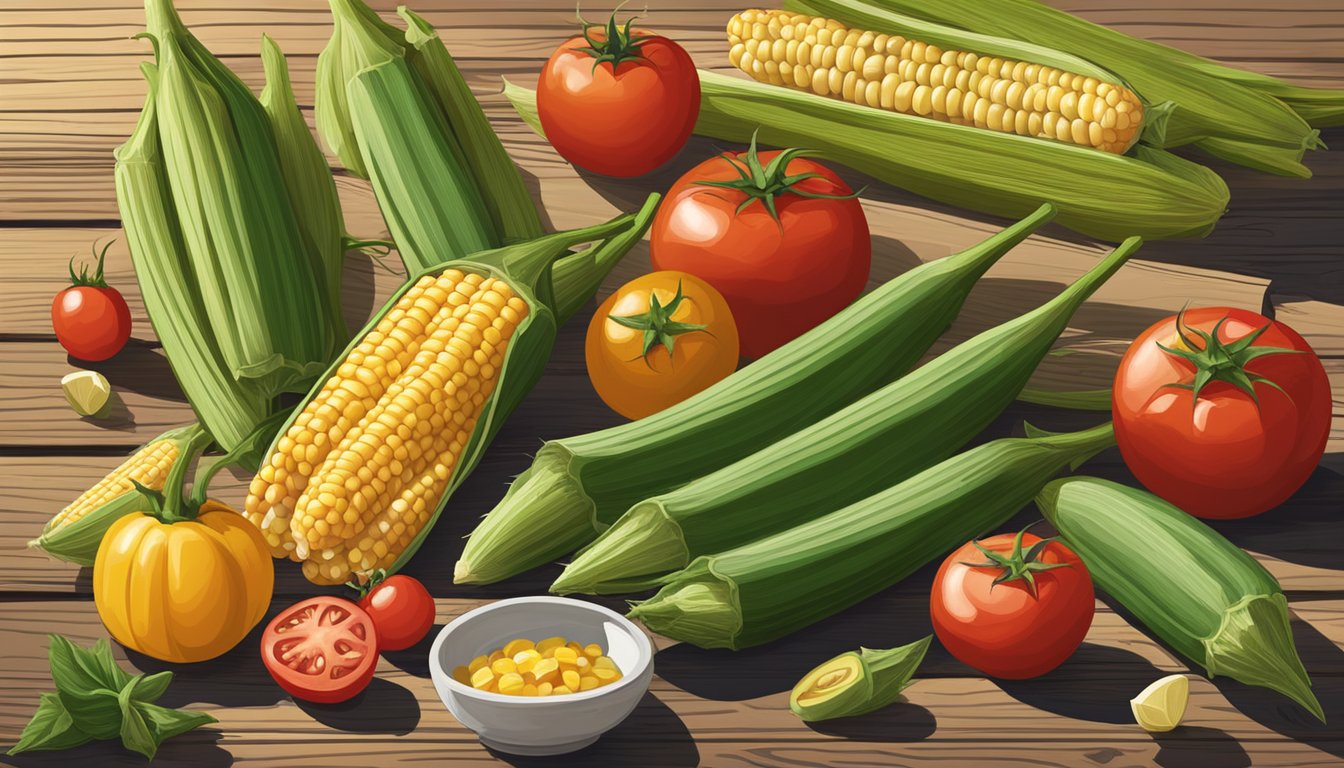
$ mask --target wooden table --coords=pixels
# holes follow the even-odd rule
[[[930,632],[926,606],[931,569],[814,628],[764,648],[733,654],[661,642],[652,690],[629,720],[585,752],[550,762],[489,753],[441,707],[428,678],[424,645],[385,657],[369,690],[345,706],[316,706],[293,701],[271,682],[256,656],[256,634],[218,661],[178,668],[117,649],[123,664],[145,671],[173,668],[177,676],[162,703],[209,710],[220,722],[165,744],[160,765],[225,766],[236,760],[284,766],[379,766],[448,759],[464,763],[655,766],[948,765],[1168,766],[1333,765],[1344,758],[1344,571],[1338,551],[1344,540],[1344,218],[1344,155],[1313,153],[1311,182],[1264,176],[1210,161],[1232,188],[1230,212],[1205,241],[1151,243],[1083,308],[1062,344],[1086,353],[1048,359],[1036,384],[1064,388],[1106,386],[1115,355],[1136,332],[1185,304],[1225,304],[1272,312],[1302,332],[1322,355],[1335,385],[1335,424],[1327,459],[1297,496],[1271,515],[1218,527],[1278,576],[1292,603],[1296,639],[1332,727],[1269,691],[1195,676],[1186,726],[1154,739],[1132,724],[1126,700],[1160,675],[1189,670],[1185,663],[1101,601],[1088,640],[1067,664],[1036,682],[991,682],[934,647],[905,701],[867,717],[807,727],[787,712],[787,690],[806,669],[843,649],[906,643]],[[135,64],[146,57],[142,11],[133,0],[65,0],[0,6],[0,394],[0,671],[0,746],[11,746],[49,682],[45,634],[57,631],[85,644],[106,636],[90,599],[90,574],[24,548],[46,519],[148,437],[191,418],[146,320],[122,239],[109,252],[108,276],[133,306],[136,338],[114,361],[87,367],[68,359],[52,336],[47,306],[65,281],[67,258],[119,233],[110,152],[130,132],[144,93]],[[696,138],[669,168],[649,178],[622,182],[576,173],[523,125],[497,94],[501,74],[526,83],[552,48],[574,29],[568,2],[419,0],[415,8],[440,28],[555,228],[589,224],[628,209],[717,148]],[[1331,0],[1289,0],[1270,9],[1249,0],[1186,0],[1124,8],[1115,0],[1059,0],[1087,18],[1249,68],[1311,84],[1344,87],[1344,8]],[[489,588],[454,586],[449,575],[465,534],[541,441],[618,422],[593,395],[582,366],[582,321],[565,329],[544,379],[512,419],[409,569],[437,598],[439,623],[495,598],[542,592],[558,570],[552,566]],[[269,31],[290,55],[300,103],[310,112],[314,61],[330,30],[322,0],[180,0],[184,20],[251,85],[260,88],[259,35]],[[940,348],[1038,304],[1096,261],[1104,248],[1054,228],[1017,249],[986,277]],[[875,236],[874,284],[977,241],[1004,222],[938,206],[879,183],[863,199]],[[647,23],[684,43],[703,67],[726,68],[723,22],[741,4],[735,0],[651,3]],[[99,369],[113,382],[121,404],[108,420],[78,419],[64,405],[59,376],[80,366]],[[346,315],[358,322],[393,289],[396,279],[352,254],[346,276]],[[351,232],[373,237],[385,232],[368,184],[340,173],[338,179]],[[18,765],[142,765],[144,761],[108,743],[61,754],[2,758]],[[1094,424],[1099,416],[1017,405],[988,432],[1005,435],[1024,419],[1051,429]],[[279,568],[274,609],[315,591],[287,561]],[[642,245],[608,279],[607,289],[649,268]],[[1093,473],[1130,480],[1112,451],[1088,466]],[[240,503],[246,477],[218,480],[219,497]],[[1344,146],[1344,130],[1327,131],[1326,142]],[[377,0],[389,16],[396,0]]]

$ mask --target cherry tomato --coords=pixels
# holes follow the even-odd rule
[[[70,266],[71,285],[58,293],[54,298],[51,309],[52,325],[59,342],[72,357],[88,361],[103,361],[118,353],[125,345],[130,336],[132,321],[129,308],[125,300],[117,290],[108,286],[104,278],[104,261],[110,241],[98,256],[96,273],[89,275],[84,265],[76,276],[72,260]]]
[[[610,176],[631,177],[645,174],[664,164],[678,152],[689,137],[699,113],[700,83],[690,55],[675,42],[647,31],[618,26],[613,13],[606,26],[584,23],[583,35],[562,43],[544,66],[538,83],[537,110],[546,137],[564,159],[589,171]]]
[[[706,282],[688,273],[664,271],[644,275],[623,285],[603,302],[590,322],[586,339],[585,361],[594,388],[607,405],[627,418],[637,419],[667,408],[697,393],[732,373],[738,363],[739,341],[733,317],[723,296]]]
[[[958,660],[990,676],[1006,679],[1025,679],[1043,675],[1065,661],[1083,641],[1094,616],[1094,592],[1090,574],[1078,556],[1061,543],[1024,533],[996,535],[980,542],[968,542],[946,558],[935,577],[930,600],[933,627],[941,643]]]
[[[406,575],[394,575],[390,577],[376,577],[358,603],[371,618],[377,630],[379,651],[396,651],[411,647],[425,637],[435,620],[435,605],[433,599],[420,581]]]
[[[757,152],[754,138],[748,152],[715,157],[693,168],[672,185],[652,224],[651,257],[654,269],[686,271],[706,280],[725,296],[736,320],[744,356],[756,359],[814,327],[851,303],[862,291],[870,274],[871,246],[868,225],[861,206],[847,185],[828,168],[808,159],[798,150]],[[763,183],[753,178],[752,167],[762,170]]]
[[[332,597],[320,596],[301,601],[279,613],[266,627],[261,641],[263,662],[268,672],[285,691],[296,698],[317,703],[335,703],[350,699],[366,687],[372,678],[378,657],[378,636],[373,621],[364,610],[352,602]]]
[[[1113,389],[1113,418],[1119,448],[1128,467],[1149,490],[1191,514],[1204,518],[1239,518],[1259,514],[1283,502],[1307,480],[1324,453],[1330,429],[1332,409],[1330,383],[1322,364],[1302,337],[1287,326],[1248,310],[1215,307],[1189,310],[1156,323],[1137,338],[1120,361]]]

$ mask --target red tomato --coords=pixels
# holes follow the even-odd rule
[[[670,160],[688,140],[699,113],[700,83],[690,55],[673,41],[646,31],[617,26],[613,15],[606,26],[585,24],[584,35],[565,42],[553,53],[541,72],[537,94],[537,111],[546,137],[561,156],[584,169],[609,176],[630,177],[646,174]]]
[[[868,280],[871,256],[869,229],[861,205],[844,182],[829,169],[792,150],[755,153],[755,140],[748,152],[718,156],[691,169],[671,187],[652,224],[651,258],[654,269],[686,271],[705,280],[726,297],[738,328],[743,356],[758,358],[826,320],[858,297]],[[753,164],[764,171],[765,184],[753,182],[749,168]]]
[[[939,640],[956,659],[991,676],[1006,679],[1025,679],[1043,675],[1065,661],[1083,641],[1094,616],[1094,592],[1090,574],[1078,556],[1061,543],[1025,533],[996,535],[980,542],[968,542],[948,556],[937,573],[931,592],[931,619]]]
[[[55,296],[51,309],[52,325],[59,342],[73,357],[88,361],[103,361],[116,354],[123,348],[130,336],[132,321],[129,308],[125,300],[117,290],[108,286],[104,278],[104,260],[110,241],[98,257],[96,272],[91,277],[84,266],[77,276],[71,260],[70,271],[71,286],[64,289]]]
[[[1113,390],[1113,417],[1118,445],[1128,467],[1149,490],[1188,512],[1202,518],[1238,518],[1259,514],[1283,502],[1305,482],[1324,454],[1331,423],[1331,391],[1327,374],[1308,344],[1288,326],[1247,310],[1218,307],[1189,310],[1154,324],[1135,340],[1120,362]],[[1199,369],[1210,379],[1196,392],[1194,386]]]
[[[435,605],[433,599],[420,581],[406,575],[396,575],[375,581],[358,603],[371,618],[377,630],[379,651],[396,651],[411,647],[425,637],[435,620]]]
[[[261,643],[263,662],[268,672],[285,691],[296,698],[317,703],[334,703],[348,700],[368,686],[376,667],[378,638],[373,621],[365,611],[352,602],[332,597],[320,596],[301,601],[279,613],[266,627]]]

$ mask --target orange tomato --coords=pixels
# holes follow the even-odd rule
[[[732,373],[738,362],[739,340],[736,326],[723,296],[707,283],[690,274],[677,271],[661,271],[642,276],[623,285],[600,306],[589,325],[586,340],[586,362],[589,376],[599,396],[609,407],[627,418],[636,419],[658,412],[701,391]]]

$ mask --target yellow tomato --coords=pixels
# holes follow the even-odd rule
[[[149,513],[128,514],[114,523],[104,536],[95,559],[93,585],[96,607],[109,632],[121,645],[161,660],[173,662],[198,662],[216,657],[235,647],[263,617],[273,593],[273,565],[269,550],[259,531],[237,512],[218,502],[206,501],[196,519],[166,523]]]
[[[623,285],[600,306],[589,325],[586,341],[586,364],[591,381],[602,400],[616,412],[635,420],[664,409],[697,393],[734,372],[739,359],[739,340],[736,326],[723,296],[707,283],[690,274],[677,271],[659,271],[639,277]]]

